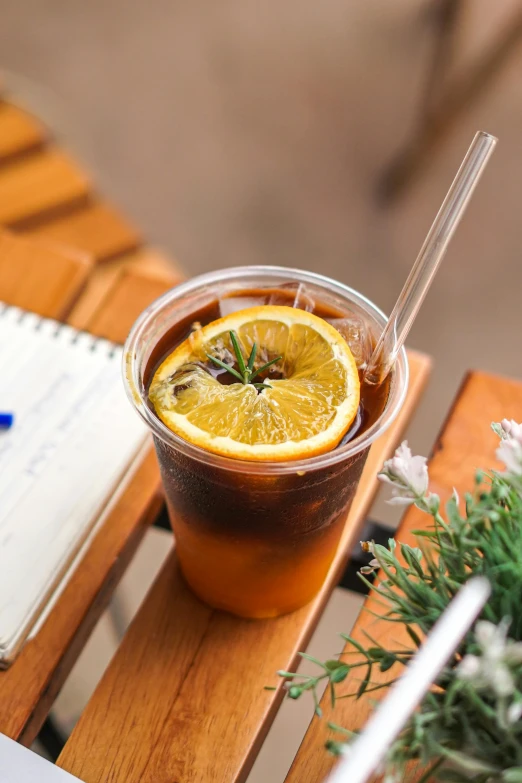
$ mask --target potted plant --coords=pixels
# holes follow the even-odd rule
[[[403,780],[405,764],[416,759],[425,771],[418,783],[430,778],[465,783],[522,783],[522,424],[506,420],[492,427],[501,439],[496,456],[506,465],[503,472],[476,473],[474,489],[461,502],[455,490],[446,505],[445,518],[441,513],[439,496],[429,492],[426,458],[413,455],[405,442],[385,464],[379,478],[392,487],[392,504],[415,505],[433,519],[428,528],[416,532],[417,548],[390,539],[387,548],[367,541],[361,545],[373,558],[360,572],[369,589],[377,591],[384,620],[404,625],[411,645],[398,649],[387,649],[371,639],[365,647],[349,636],[342,635],[357,654],[355,664],[351,656],[319,662],[316,676],[279,672],[285,678],[289,697],[295,700],[310,690],[320,717],[318,686],[326,680],[334,702],[352,668],[361,666],[364,674],[355,697],[389,686],[372,682],[372,672],[377,669],[399,675],[463,583],[473,575],[483,575],[491,582],[491,595],[475,627],[469,632],[406,727],[389,750],[384,772],[387,783]],[[349,752],[350,731],[330,723],[337,736],[326,744],[333,753]],[[367,577],[379,568],[382,579],[374,585]]]

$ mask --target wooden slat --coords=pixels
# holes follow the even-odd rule
[[[134,253],[123,256],[96,267],[91,275],[85,288],[84,293],[71,313],[68,322],[79,329],[86,329],[90,323],[94,313],[98,311],[108,293],[116,284],[123,270],[131,270],[151,276],[155,276],[163,283],[173,285],[182,279],[182,275],[178,268],[164,254],[157,250],[149,248],[145,248]],[[131,307],[127,312],[133,312]]]
[[[55,241],[66,246],[86,252],[97,262],[105,261],[136,249],[140,242],[140,235],[134,228],[120,213],[107,203],[102,201],[98,201],[87,205],[69,214],[50,221],[29,230],[30,236],[38,236]]]
[[[27,744],[31,743],[39,730],[60,688],[75,662],[98,619],[106,607],[116,585],[137,548],[148,525],[156,517],[162,502],[159,474],[154,453],[151,449],[138,468],[131,481],[117,500],[85,555],[40,631],[25,644],[19,656],[8,670],[0,672],[0,732]],[[134,320],[149,302],[132,298],[127,303],[127,311],[120,314],[129,322]],[[139,274],[134,272],[135,285],[139,286]],[[118,334],[107,334],[109,338],[116,341]],[[102,319],[104,314],[100,309],[95,318]],[[146,276],[143,283],[144,290],[150,281]],[[112,296],[108,295],[107,306],[111,307]]]
[[[152,276],[141,273],[131,268],[122,270],[119,277],[94,314],[89,324],[89,331],[99,336],[123,343],[126,338],[135,319],[134,314],[142,312],[151,302],[170,289],[175,284],[174,276]]]
[[[461,496],[472,488],[476,468],[496,467],[495,450],[498,439],[490,429],[490,421],[498,421],[505,417],[522,420],[522,384],[505,379],[480,373],[473,373],[467,378],[460,391],[455,404],[436,444],[429,464],[430,488],[446,500],[455,485]],[[328,697],[322,699],[323,719],[314,718],[286,779],[286,783],[313,783],[324,780],[333,765],[333,759],[323,746],[329,734],[326,724],[329,720],[353,730],[362,728],[371,711],[371,704],[383,694],[377,691],[368,698],[339,700],[333,711]],[[401,639],[401,626],[380,621],[367,611],[362,611],[352,633],[363,645],[368,644],[365,631],[385,646],[395,647],[403,641],[409,643],[405,633]],[[430,518],[413,508],[405,516],[396,537],[402,542],[413,544],[412,530],[425,528],[429,524]],[[343,692],[348,693],[356,691],[360,681],[360,674],[353,675],[343,685]],[[374,672],[371,677],[377,681],[385,681],[396,675],[395,670],[384,675]],[[372,596],[365,603],[365,609],[382,613]]]
[[[412,377],[408,397],[401,414],[382,438],[373,446],[349,518],[338,554],[320,595],[308,606],[290,615],[267,621],[246,621],[212,610],[201,603],[187,589],[178,570],[175,552],[169,557],[61,755],[59,764],[88,783],[133,783],[138,781],[228,783],[244,780],[283,695],[263,690],[263,686],[273,680],[276,668],[293,666],[298,650],[305,646],[345,562],[346,556],[375,493],[375,470],[394,447],[419,398],[429,370],[429,360],[420,354],[409,354]]]
[[[67,155],[55,148],[51,148],[39,153],[22,158],[0,168],[0,224],[12,226],[19,225],[39,217],[56,212],[86,200],[89,192],[89,183],[85,174]]]
[[[40,122],[22,109],[14,105],[1,101],[0,106],[0,164],[8,159],[34,150],[43,145],[46,138],[46,132]]]
[[[43,242],[24,238],[6,231],[0,231],[0,300],[36,312],[41,315],[60,319],[65,316],[85,283],[91,266],[89,259],[83,254],[59,251]]]

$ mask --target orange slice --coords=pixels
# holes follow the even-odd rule
[[[349,347],[339,332],[321,318],[296,308],[281,306],[259,306],[233,313],[198,330],[172,352],[156,371],[148,394],[157,414],[167,427],[186,440],[213,453],[238,459],[276,461],[297,460],[325,453],[338,444],[356,416],[360,395],[359,377],[355,361]],[[240,383],[229,373],[222,371],[218,380],[215,366],[208,358],[208,354],[239,369],[230,338],[230,330],[235,331],[246,363],[255,341],[257,348],[254,370],[281,355],[280,360],[255,378],[255,382],[263,382],[271,387],[258,389],[251,384]]]

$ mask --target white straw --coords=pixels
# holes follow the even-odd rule
[[[398,735],[453,653],[485,604],[490,594],[490,583],[483,577],[474,577],[465,584],[442,615],[401,677],[390,689],[388,696],[381,703],[366,725],[363,731],[350,747],[348,754],[338,765],[328,778],[326,783],[365,783],[378,768],[391,744]]]

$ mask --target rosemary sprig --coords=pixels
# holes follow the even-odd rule
[[[265,382],[253,383],[253,379],[272,365],[282,359],[281,355],[276,358],[269,361],[254,371],[254,364],[257,352],[257,344],[254,342],[248,359],[246,363],[242,353],[236,332],[232,330],[229,332],[231,342],[236,358],[239,369],[239,372],[232,366],[227,364],[218,358],[207,353],[206,355],[208,359],[221,368],[226,370],[245,385],[251,383],[258,390],[273,388]]]

